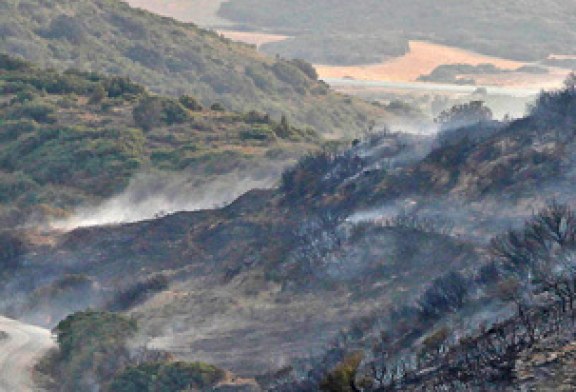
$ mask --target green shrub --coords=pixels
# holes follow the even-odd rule
[[[112,382],[110,386],[110,391],[119,392],[176,392],[194,390],[206,390],[222,380],[225,374],[222,370],[210,365],[204,363],[168,362],[158,362],[154,363],[147,363],[134,367],[130,367],[117,376]]]
[[[221,112],[225,111],[225,110],[224,106],[220,103],[216,102],[217,103],[213,103],[210,108],[212,111],[216,111]]]
[[[186,110],[179,102],[172,99],[164,99],[163,101],[164,121],[167,125],[171,125],[185,122],[189,120],[190,116]]]
[[[260,125],[254,127],[250,129],[242,130],[239,135],[242,140],[252,140],[265,141],[275,139],[275,133],[271,130],[269,126],[264,125]]]
[[[289,138],[291,134],[291,128],[288,121],[287,117],[284,115],[282,115],[280,123],[275,127],[274,132],[278,137],[285,139]]]
[[[17,139],[22,134],[35,132],[37,129],[37,124],[33,121],[29,119],[23,119],[21,120],[13,120],[2,123],[0,123],[0,142],[5,142]]]
[[[192,111],[202,111],[203,109],[202,105],[199,102],[196,98],[186,95],[182,95],[179,99],[180,104],[186,108]]]
[[[130,286],[122,290],[118,291],[107,307],[109,310],[116,311],[124,311],[142,302],[152,294],[165,290],[168,286],[168,280],[165,275],[157,274],[137,282]]]
[[[60,15],[51,21],[49,28],[41,33],[45,37],[53,39],[64,39],[74,44],[80,44],[85,38],[86,34],[82,23],[79,18],[72,17],[67,15]]]
[[[268,114],[257,112],[259,111],[252,110],[245,115],[244,119],[247,123],[252,124],[271,124],[271,119],[269,115]]]
[[[96,104],[100,103],[106,98],[108,94],[105,88],[102,84],[98,84],[92,93],[90,97],[89,102],[91,104]]]
[[[26,102],[33,101],[37,96],[37,95],[34,90],[33,90],[29,88],[25,88],[17,92],[16,96],[10,101],[11,106],[12,105],[17,104],[21,104]]]
[[[357,353],[348,356],[327,375],[320,385],[320,390],[327,392],[354,392],[359,390],[356,384],[356,380],[355,380],[359,365],[362,361],[363,357],[362,353]]]
[[[91,91],[93,85],[92,82],[74,74],[61,74],[51,70],[45,70],[47,71],[37,73],[17,76],[20,81],[24,82],[40,91],[45,91],[50,94],[73,94],[83,95]]]
[[[63,390],[70,391],[81,391],[92,390],[95,382],[104,382],[112,379],[115,374],[129,358],[129,352],[126,345],[129,339],[133,337],[137,330],[136,322],[120,314],[93,311],[89,311],[73,313],[58,324],[54,330],[60,351],[58,359]]]
[[[77,103],[77,98],[73,95],[68,95],[64,96],[55,103],[61,108],[68,109],[76,107]]]
[[[103,80],[104,78],[102,75],[96,72],[90,71],[85,71],[75,68],[69,68],[62,73],[66,75],[77,77],[77,78],[92,82],[99,82]]]
[[[140,100],[139,104],[133,109],[133,117],[136,125],[148,131],[155,127],[163,124],[167,125],[171,125],[188,121],[190,116],[184,107],[177,101],[171,98],[155,97],[147,97]]]
[[[295,88],[299,88],[303,89],[309,85],[310,81],[309,77],[298,67],[291,63],[283,60],[280,60],[273,65],[272,68],[273,71],[278,78],[286,83],[291,84]]]
[[[275,87],[276,83],[274,79],[271,75],[270,71],[263,66],[259,65],[246,66],[245,73],[249,78],[251,78],[255,86],[267,92],[271,92]]]
[[[22,117],[31,119],[39,123],[46,123],[50,124],[56,122],[56,108],[52,104],[41,102],[34,101],[30,102],[26,102],[23,104],[12,113],[11,117],[16,120],[22,118]]]
[[[29,63],[21,59],[15,57],[9,56],[6,54],[0,54],[0,69],[8,71],[20,71],[29,69],[31,66]]]
[[[133,61],[141,64],[145,67],[156,70],[160,70],[164,68],[165,65],[164,56],[153,48],[147,47],[139,44],[129,48],[129,49],[125,51],[124,55]]]
[[[104,80],[104,87],[107,92],[109,98],[114,98],[129,95],[137,96],[145,93],[145,88],[140,85],[133,82],[128,78],[124,77],[115,77]]]
[[[0,87],[0,92],[3,94],[16,94],[23,91],[30,89],[30,84],[24,82],[20,80],[15,80],[17,81],[12,81],[6,82],[1,86]]]
[[[7,170],[19,170],[24,172],[40,185],[70,185],[87,191],[93,194],[106,196],[118,190],[118,186],[124,186],[129,178],[139,167],[143,159],[143,149],[144,137],[141,130],[133,129],[104,129],[96,130],[77,127],[66,127],[64,128],[45,128],[38,131],[23,135],[0,151],[0,164]]]
[[[290,61],[290,63],[295,66],[307,76],[311,79],[313,80],[317,80],[319,76],[316,70],[313,65],[304,60],[300,59],[294,59]]]

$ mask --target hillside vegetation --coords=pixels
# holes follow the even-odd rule
[[[280,189],[250,192],[224,209],[171,215],[160,219],[129,225],[80,229],[44,240],[31,234],[22,246],[29,251],[25,263],[6,275],[17,294],[9,311],[18,316],[40,321],[59,316],[63,306],[37,306],[35,294],[59,284],[58,278],[73,271],[84,274],[98,284],[84,291],[95,306],[126,309],[138,322],[151,347],[177,353],[178,359],[207,362],[257,379],[266,391],[317,391],[320,385],[330,391],[347,390],[351,379],[364,390],[428,390],[429,385],[477,385],[470,380],[502,390],[511,383],[516,359],[542,339],[554,335],[557,327],[570,324],[573,295],[574,212],[560,202],[573,202],[576,88],[573,76],[562,90],[543,93],[526,118],[500,124],[483,117],[463,128],[468,137],[460,138],[457,132],[445,133],[430,152],[423,140],[390,133],[373,135],[343,151],[325,150],[305,157],[283,175]],[[45,304],[61,304],[62,293],[45,297]],[[540,302],[530,299],[541,294],[540,286],[547,293]],[[167,279],[155,285],[158,272]],[[467,340],[449,339],[453,332]],[[451,369],[463,369],[453,376]],[[353,354],[363,352],[363,360]]]
[[[0,54],[0,222],[6,226],[23,222],[24,218],[34,215],[59,216],[82,203],[99,201],[122,191],[134,175],[141,172],[185,173],[205,182],[215,176],[238,171],[262,171],[279,174],[281,167],[305,152],[319,147],[322,139],[313,131],[296,129],[285,119],[277,123],[267,115],[253,111],[243,114],[228,112],[217,104],[204,107],[192,96],[169,98],[151,94],[142,86],[122,77],[105,77],[99,74],[70,70],[63,73],[41,69],[26,62]]]
[[[220,10],[221,16],[249,27],[262,28],[297,37],[293,40],[265,45],[263,51],[280,53],[287,56],[297,53],[305,58],[333,64],[361,63],[378,62],[395,52],[410,39],[428,40],[476,51],[481,53],[520,60],[543,60],[551,54],[573,54],[576,41],[576,34],[573,27],[576,22],[576,6],[573,2],[564,0],[514,0],[503,3],[495,0],[483,0],[470,3],[451,0],[431,1],[423,0],[363,0],[352,2],[326,0],[312,1],[299,0],[288,2],[277,0],[233,0],[223,4]],[[334,34],[338,36],[353,36],[359,49],[352,54],[347,53],[350,46],[345,38],[341,43],[327,40]],[[328,55],[320,60],[318,48],[310,43],[322,41],[330,44],[322,48]],[[383,41],[392,43],[383,48]],[[358,52],[365,54],[359,58]],[[380,37],[380,42],[373,37]]]
[[[203,363],[188,363],[175,361],[168,353],[157,352],[130,346],[129,339],[139,331],[135,321],[118,314],[102,312],[87,311],[73,314],[59,323],[54,329],[59,349],[51,353],[42,360],[38,367],[43,373],[52,377],[51,382],[47,387],[51,390],[64,390],[85,391],[101,387],[103,391],[118,392],[148,392],[165,391],[176,392],[193,390],[216,391],[215,385],[224,379],[225,371]]]
[[[133,9],[121,1],[58,0],[54,1],[11,0],[0,3],[0,51],[23,57],[43,67],[52,67],[62,70],[73,67],[85,71],[95,71],[112,75],[127,76],[149,88],[152,92],[176,96],[187,94],[195,96],[206,106],[218,101],[228,109],[241,112],[256,110],[269,114],[278,121],[284,113],[297,125],[313,127],[321,132],[333,134],[353,133],[364,129],[371,115],[384,115],[381,110],[366,103],[331,92],[327,85],[317,80],[315,72],[307,63],[268,58],[258,53],[254,47],[232,42],[212,32],[143,11]]]

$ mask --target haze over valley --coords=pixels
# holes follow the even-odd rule
[[[576,278],[576,62],[576,6],[567,0],[458,2],[450,0],[361,0],[357,1],[203,0],[5,0],[0,5],[0,391],[105,392],[332,392],[576,390],[574,370]]]
[[[440,112],[431,108],[428,101],[423,103],[421,98],[438,96],[454,104],[470,98],[451,89],[447,84],[469,85],[488,90],[488,96],[482,99],[489,100],[498,117],[508,114],[518,117],[524,114],[526,105],[531,102],[541,90],[558,88],[575,65],[576,54],[569,52],[572,47],[566,46],[562,55],[557,54],[558,44],[545,44],[540,58],[511,51],[507,53],[494,49],[478,50],[483,47],[462,40],[463,45],[437,37],[423,40],[424,35],[414,34],[412,39],[388,31],[366,34],[345,23],[316,23],[315,19],[296,18],[292,26],[280,19],[284,14],[289,21],[292,6],[274,8],[274,1],[268,1],[258,4],[245,1],[212,2],[207,8],[202,1],[169,1],[160,3],[146,0],[132,0],[130,4],[182,20],[192,22],[217,31],[230,39],[254,45],[265,53],[301,58],[314,64],[320,77],[339,91],[366,99],[386,103],[399,99],[420,107],[428,114],[435,116]],[[402,18],[412,5],[391,5],[401,10],[396,14],[387,15],[392,24],[398,24],[400,29],[409,30],[417,22]],[[450,11],[446,8],[442,13],[448,24],[453,23],[465,9]],[[330,13],[322,1],[305,9],[315,15]],[[383,47],[398,45],[403,48],[391,54],[378,54],[377,36]],[[506,99],[508,104],[502,105],[498,98],[502,93],[491,94],[494,87],[509,88]],[[370,2],[363,0],[349,15],[371,7]],[[362,50],[371,51],[376,55],[352,58]],[[334,20],[345,20],[345,16],[336,10]],[[388,86],[386,82],[409,83],[409,87],[398,85]],[[489,16],[495,19],[506,18],[493,7],[497,16]],[[538,22],[544,26],[551,22],[544,18]],[[350,46],[347,42],[362,42],[362,45]],[[508,45],[518,39],[510,35]],[[251,9],[256,10],[253,17],[247,16]],[[471,31],[479,27],[471,23]],[[331,42],[326,38],[338,36]],[[537,10],[546,7],[539,3]],[[369,87],[364,81],[372,82]],[[382,83],[375,89],[376,82]],[[520,5],[513,4],[511,9]],[[501,39],[506,40],[505,33]]]

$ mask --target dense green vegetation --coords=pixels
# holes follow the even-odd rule
[[[72,314],[58,324],[54,330],[57,340],[59,350],[44,360],[44,371],[50,372],[57,379],[63,390],[69,391],[89,390],[103,380],[111,380],[118,370],[123,368],[130,357],[129,349],[127,345],[128,341],[136,332],[137,328],[135,322],[123,316],[115,314],[90,311]]]
[[[112,75],[127,76],[149,88],[152,92],[175,96],[186,94],[194,96],[206,107],[218,102],[227,109],[242,112],[257,110],[278,118],[285,112],[297,126],[310,126],[321,132],[342,134],[355,132],[364,128],[371,114],[382,114],[381,110],[363,102],[333,93],[297,63],[280,59],[266,58],[250,46],[232,42],[212,32],[132,8],[120,1],[61,0],[40,2],[31,0],[11,0],[0,3],[0,51],[21,56],[39,65],[63,70],[71,67],[88,71],[96,71]]]
[[[134,174],[142,170],[175,171],[192,170],[202,176],[217,175],[272,160],[279,162],[292,159],[319,144],[321,140],[313,130],[294,128],[287,116],[275,121],[268,115],[254,111],[243,114],[203,108],[194,97],[168,98],[149,94],[144,87],[122,77],[105,77],[99,74],[69,70],[63,73],[36,68],[30,64],[5,55],[0,56],[0,221],[17,219],[19,214],[39,213],[57,215],[82,202],[106,197],[123,190]]]
[[[126,369],[111,382],[110,390],[114,392],[183,392],[191,390],[205,390],[213,386],[224,377],[224,372],[216,367],[202,363],[168,362],[150,362]]]
[[[167,353],[153,352],[131,346],[130,342],[137,332],[137,326],[135,321],[119,314],[93,311],[86,311],[72,314],[58,324],[54,329],[59,349],[43,359],[38,369],[50,376],[61,391],[85,391],[95,389],[113,392],[171,392],[188,391],[196,388],[201,390],[213,386],[224,377],[224,372],[216,367],[202,363],[190,363],[173,361]]]
[[[373,61],[376,55],[384,56],[407,39],[424,39],[465,48],[492,55],[523,60],[543,60],[551,54],[572,54],[576,45],[576,33],[573,28],[576,21],[576,6],[573,2],[562,0],[516,0],[503,3],[492,0],[483,0],[470,3],[453,0],[434,1],[416,0],[408,2],[401,0],[364,0],[352,2],[336,2],[329,0],[310,1],[298,0],[287,2],[280,0],[234,0],[223,4],[219,14],[244,25],[305,37],[313,36],[314,43],[334,34],[341,36],[352,35],[357,39],[364,35],[374,50],[369,55],[358,58],[355,54],[346,58],[349,46],[345,40],[342,46],[331,47],[329,53],[338,52],[341,57],[333,56],[340,63],[344,57],[344,63],[351,61],[366,62]],[[295,53],[301,54],[305,58],[314,58],[317,50],[307,39],[303,38],[285,42],[266,45],[266,50],[273,51],[289,56]],[[376,35],[393,44],[385,48],[373,39]],[[361,53],[370,52],[360,42]]]

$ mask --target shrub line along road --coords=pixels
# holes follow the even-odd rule
[[[51,348],[55,346],[49,330],[34,326],[25,324],[2,317],[0,317],[0,331],[5,332],[8,336],[0,340],[0,392],[20,392],[41,391],[34,384],[32,373],[33,368],[37,360]]]

